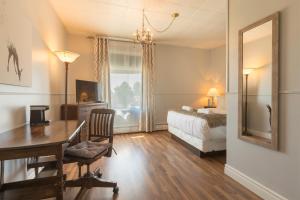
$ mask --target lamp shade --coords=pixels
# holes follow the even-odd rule
[[[56,55],[62,62],[67,63],[71,63],[75,61],[80,55],[77,53],[72,52],[68,51],[56,51],[54,52]]]
[[[251,68],[245,68],[244,67],[243,72],[244,75],[248,75],[255,69]]]
[[[218,96],[219,95],[217,89],[215,88],[210,88],[208,92],[207,96],[214,97]]]

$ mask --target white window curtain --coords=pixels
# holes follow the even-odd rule
[[[143,44],[142,47],[142,53],[143,51],[142,58],[142,89],[143,87],[142,94],[142,110],[141,115],[142,113],[141,120],[141,125],[140,129],[143,131],[148,132],[152,132],[154,128],[154,124],[153,115],[154,107],[153,86],[153,81],[154,73],[153,75],[154,67],[154,45],[152,44]]]
[[[95,41],[96,79],[100,82],[101,88],[102,100],[108,103],[112,109],[116,110],[115,123],[115,133],[128,132],[136,132],[140,131],[151,132],[153,131],[153,112],[154,108],[153,97],[153,71],[154,65],[153,61],[154,57],[154,45],[145,44],[141,45],[136,43],[115,41],[99,37],[95,37]]]
[[[130,42],[110,41],[109,44],[109,51],[110,73],[111,97],[111,106],[116,112],[115,121],[115,125],[114,125],[116,133],[127,132],[136,132],[141,131],[140,126],[141,121],[142,101],[142,50],[141,45]]]
[[[109,62],[108,43],[109,43],[108,39],[96,36],[95,39],[94,53],[95,61],[95,78],[100,84],[101,92],[100,90],[101,96],[101,100],[102,100],[107,103],[109,107],[111,107],[111,103],[110,82],[110,66]]]

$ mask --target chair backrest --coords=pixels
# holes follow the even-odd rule
[[[114,121],[115,111],[111,109],[93,109],[91,112],[89,120],[89,139],[90,141],[92,137],[101,138],[108,138],[110,143],[112,143],[113,135],[113,127]]]

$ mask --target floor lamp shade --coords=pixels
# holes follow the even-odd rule
[[[72,52],[68,51],[56,51],[54,52],[56,55],[62,62],[67,63],[73,63],[80,55],[77,53]]]
[[[243,73],[244,75],[248,75],[255,69],[251,68],[246,68],[244,70],[243,68]]]

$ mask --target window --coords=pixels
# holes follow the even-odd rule
[[[111,107],[116,111],[115,122],[115,132],[130,132],[139,131],[139,127],[141,115],[142,91],[142,50],[140,45],[128,42],[124,42],[110,41],[109,46],[110,77],[111,99]]]

